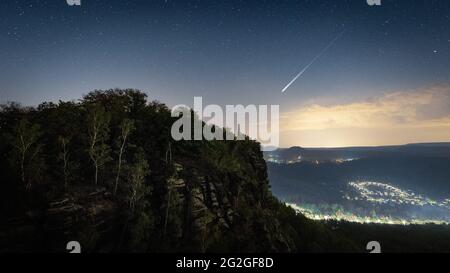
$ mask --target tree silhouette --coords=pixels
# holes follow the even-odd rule
[[[88,152],[91,160],[94,166],[95,172],[94,180],[96,185],[98,184],[98,176],[99,172],[104,165],[111,159],[109,155],[110,151],[110,148],[106,142],[109,136],[109,126],[110,116],[105,110],[103,106],[98,104],[94,104],[89,106],[88,119],[88,125],[89,147]]]

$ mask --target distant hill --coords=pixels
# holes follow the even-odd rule
[[[343,161],[376,156],[389,156],[410,155],[436,157],[445,157],[450,158],[450,143],[443,142],[445,143],[422,143],[391,146],[365,147],[324,148],[304,148],[296,146],[289,148],[281,148],[273,151],[263,153],[267,161],[282,163],[291,163],[303,161],[334,161],[339,160]]]

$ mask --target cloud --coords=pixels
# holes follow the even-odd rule
[[[286,112],[281,115],[281,131],[288,131],[322,130],[337,129],[361,129],[418,128],[432,128],[441,127],[448,130],[450,127],[450,86],[445,85],[443,86],[435,86],[413,90],[399,91],[388,93],[378,97],[346,104],[330,105],[311,104],[292,111]]]

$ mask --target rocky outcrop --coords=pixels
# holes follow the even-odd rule
[[[65,252],[67,242],[72,241],[79,241],[83,247],[89,249],[98,245],[91,242],[96,241],[100,238],[106,238],[112,234],[114,230],[117,207],[115,203],[111,198],[111,194],[103,188],[78,188],[72,190],[70,195],[66,194],[62,197],[50,203],[47,208],[30,210],[24,216],[11,219],[0,225],[0,252],[25,252],[29,251],[56,252]]]

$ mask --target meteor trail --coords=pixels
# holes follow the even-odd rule
[[[319,54],[312,59],[312,61],[299,72],[282,90],[282,93],[284,93],[300,76],[317,60],[336,42],[345,32],[345,30],[344,30],[333,39]]]

